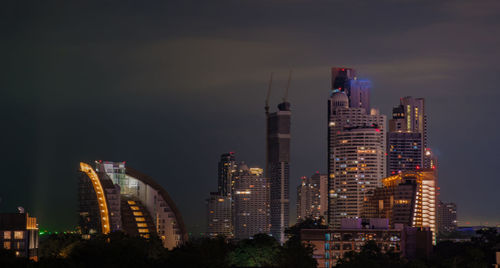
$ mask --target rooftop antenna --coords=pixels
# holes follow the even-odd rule
[[[269,100],[271,92],[272,83],[273,77],[273,72],[271,72],[270,79],[269,81],[267,94],[265,102],[265,112],[267,116],[269,113]]]
[[[271,72],[270,79],[269,81],[267,94],[265,102],[265,106],[266,124],[266,150],[265,148],[266,152],[265,160],[266,158],[265,169],[265,176],[268,177],[269,170],[268,163],[268,157],[269,151],[268,153],[269,141],[269,100],[271,92],[272,82],[273,76],[273,72]]]
[[[285,90],[285,93],[283,98],[283,102],[286,102],[288,97],[288,92],[290,85],[292,73],[292,70],[290,70],[289,73],[289,75],[287,83]]]

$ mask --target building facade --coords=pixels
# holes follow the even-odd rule
[[[207,235],[210,237],[223,236],[230,239],[234,237],[233,223],[232,210],[233,210],[232,201],[231,197],[227,196],[221,195],[217,192],[212,192],[207,200]]]
[[[401,225],[391,228],[387,223],[387,219],[371,219],[365,220],[359,219],[344,219],[339,229],[305,229],[301,230],[301,241],[313,246],[313,257],[317,260],[319,268],[327,268],[334,267],[337,263],[346,253],[351,251],[360,252],[362,247],[369,241],[374,241],[381,250],[383,252],[391,251],[411,259],[418,257],[429,257],[432,247],[430,230],[423,228],[406,227]],[[343,223],[348,220],[348,224]]]
[[[222,154],[220,160],[218,164],[218,191],[220,195],[225,196],[231,196],[234,185],[234,181],[233,179],[237,170],[236,160],[234,152],[230,152]]]
[[[171,249],[188,240],[187,232],[181,215],[175,204],[163,187],[156,183],[152,178],[129,167],[122,162],[95,161],[95,169],[88,164],[80,162],[79,191],[79,211],[80,219],[79,228],[85,238],[98,233],[107,234],[111,232],[120,230],[132,235],[136,234],[146,238],[156,234],[162,241],[164,247]]]
[[[35,217],[31,217],[23,211],[19,213],[0,213],[0,246],[5,249],[14,251],[16,256],[36,261],[38,261],[39,231],[36,218]]]
[[[270,230],[270,186],[268,180],[263,175],[263,169],[259,168],[248,168],[245,164],[240,164],[239,167],[238,177],[235,181],[235,185],[233,194],[234,206],[234,221],[235,239],[246,239],[260,233],[268,234]]]
[[[311,218],[318,219],[323,218],[326,222],[328,207],[328,176],[325,174],[320,174],[317,172],[309,177],[305,176],[301,178],[301,184],[297,188],[297,219],[302,220],[307,218]]]
[[[367,111],[363,108],[349,107],[349,97],[343,91],[333,90],[328,101],[328,166],[329,186],[328,223],[333,228],[339,228],[342,218],[353,218],[360,217],[364,201],[367,197],[366,193],[381,185],[381,179],[386,176],[386,117],[379,114],[377,110]]]
[[[394,227],[395,223],[413,227],[422,227],[429,228],[432,233],[433,241],[436,241],[437,222],[436,173],[432,170],[427,169],[419,171],[407,171],[382,179],[383,187],[375,189],[365,203],[362,216],[368,218],[377,217],[381,217],[389,219],[389,224]]]
[[[402,171],[411,171],[423,168],[431,168],[429,162],[424,160],[424,156],[426,152],[427,144],[427,118],[425,112],[425,100],[422,98],[405,97],[400,99],[400,104],[393,108],[392,118],[389,122],[388,147],[388,170],[389,174],[396,174]]]
[[[290,103],[285,101],[278,105],[278,111],[270,114],[266,111],[267,122],[266,149],[266,178],[270,178],[270,205],[271,235],[277,239],[280,243],[284,243],[286,238],[284,233],[285,229],[289,227],[289,180],[290,168],[289,164],[290,160],[290,136],[291,116]]]
[[[437,211],[437,221],[438,233],[446,233],[455,231],[457,228],[457,205],[454,203],[447,203],[440,201],[438,202]]]

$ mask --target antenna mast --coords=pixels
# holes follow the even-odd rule
[[[288,92],[290,85],[292,73],[292,70],[290,70],[289,73],[289,75],[287,83],[285,90],[285,93],[283,98],[283,102],[287,102],[286,101],[288,97]]]
[[[265,112],[267,116],[269,113],[269,101],[271,90],[273,77],[273,73],[271,71],[270,79],[269,81],[267,94],[265,102]]]

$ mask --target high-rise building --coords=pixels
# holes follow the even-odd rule
[[[427,146],[427,120],[425,112],[425,102],[423,98],[404,97],[400,99],[400,105],[393,108],[392,118],[389,122],[388,147],[388,171],[391,175],[403,171],[409,171],[431,167],[424,161],[424,157]]]
[[[229,238],[233,238],[234,236],[233,224],[232,211],[232,201],[231,197],[227,196],[221,195],[217,192],[212,192],[207,200],[207,234],[209,237],[222,236]]]
[[[139,235],[148,238],[155,233],[161,239],[164,247],[171,249],[188,240],[186,229],[181,215],[175,204],[166,191],[150,177],[139,172],[125,165],[125,162],[118,162],[96,161],[95,169],[88,164],[80,162],[79,199],[80,230],[85,238],[97,233],[107,234],[113,231],[120,230],[132,235]]]
[[[452,232],[456,230],[457,228],[457,207],[455,203],[447,203],[440,201],[439,202],[437,208],[437,221],[438,233],[443,233]]]
[[[259,168],[248,168],[248,166],[244,164],[240,164],[238,174],[233,193],[234,207],[234,227],[236,239],[246,239],[258,233],[264,233],[268,234],[270,230],[270,196],[269,190],[270,186],[267,179],[263,175],[263,169]]]
[[[430,169],[416,171],[405,171],[401,173],[382,179],[383,187],[375,189],[365,203],[362,216],[368,218],[388,218],[391,226],[398,224],[402,224],[413,227],[429,227],[433,234],[433,241],[435,241],[437,228],[436,214],[437,210],[436,188],[436,173]]]
[[[328,101],[328,160],[329,194],[328,217],[329,225],[334,228],[339,228],[342,218],[355,218],[360,217],[364,200],[367,198],[367,193],[380,185],[380,180],[386,176],[386,117],[374,109],[367,111],[363,108],[349,106],[350,101],[345,92],[334,89]]]
[[[232,188],[234,187],[234,182],[233,180],[234,174],[237,170],[236,159],[233,151],[228,153],[221,154],[221,158],[218,165],[218,191],[220,195],[225,196],[230,196],[232,192]]]
[[[422,142],[421,133],[393,132],[388,132],[388,170],[391,175],[396,174],[401,171],[408,171],[417,170],[423,168],[422,157]]]
[[[267,146],[266,151],[266,177],[270,179],[271,227],[271,234],[281,243],[285,243],[285,229],[289,227],[289,181],[290,141],[290,129],[291,119],[290,102],[284,101],[278,105],[278,111],[273,113],[268,114],[268,108],[266,105],[267,129],[266,142]]]
[[[31,260],[38,261],[39,234],[37,221],[35,217],[30,217],[21,207],[19,213],[0,213],[0,248],[14,251],[16,256],[23,258],[27,258]]]
[[[322,217],[326,222],[328,207],[328,176],[325,174],[320,174],[317,172],[310,177],[305,176],[301,178],[301,184],[297,188],[297,219],[299,220],[309,218],[319,219]]]

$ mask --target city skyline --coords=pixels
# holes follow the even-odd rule
[[[264,9],[262,4],[248,5],[248,12],[229,5],[233,13],[227,14],[225,20],[212,17],[214,7],[181,5],[125,7],[120,11],[133,15],[123,28],[117,23],[105,24],[109,17],[122,22],[129,18],[110,6],[88,4],[82,7],[76,4],[36,7],[54,14],[55,20],[26,6],[11,7],[18,11],[2,17],[6,22],[25,21],[3,32],[1,48],[6,52],[1,100],[6,129],[1,135],[6,153],[0,159],[7,179],[0,192],[2,212],[12,211],[17,206],[25,206],[45,229],[63,230],[76,226],[76,178],[78,163],[97,160],[126,161],[157,180],[172,196],[183,215],[190,232],[202,231],[205,224],[198,224],[199,215],[204,215],[204,201],[208,192],[217,189],[217,163],[220,153],[234,151],[251,166],[265,167],[265,118],[262,112],[269,73],[275,71],[274,91],[283,92],[289,69],[294,69],[289,99],[292,104],[292,131],[290,188],[290,221],[294,219],[295,190],[302,176],[318,171],[326,174],[326,125],[325,104],[330,86],[330,67],[349,65],[373,83],[372,104],[389,118],[394,105],[403,96],[426,98],[426,113],[429,118],[429,144],[439,161],[439,185],[442,201],[457,203],[460,224],[500,224],[500,210],[495,204],[495,191],[499,185],[494,168],[498,149],[495,103],[499,96],[495,47],[500,40],[494,35],[499,25],[494,3],[476,6],[462,2],[416,4],[411,2],[395,5],[388,0],[378,4],[362,3],[362,7],[319,3],[307,5],[298,1],[285,8],[274,2]],[[355,11],[367,16],[350,25],[342,19]],[[192,17],[184,18],[168,11],[172,7],[181,14],[198,14],[199,18],[186,24]],[[88,15],[97,13],[98,20],[106,26],[101,30],[90,22]],[[252,11],[258,11],[263,21],[246,20]],[[340,41],[332,37],[344,31],[352,33]],[[284,8],[291,13],[275,17],[271,14]],[[329,12],[333,7],[340,10],[335,21]],[[284,29],[273,37],[267,29]],[[396,28],[387,31],[384,26],[394,25],[396,21],[401,21]],[[278,103],[282,94],[276,94],[270,103]],[[66,27],[75,27],[70,33]]]

